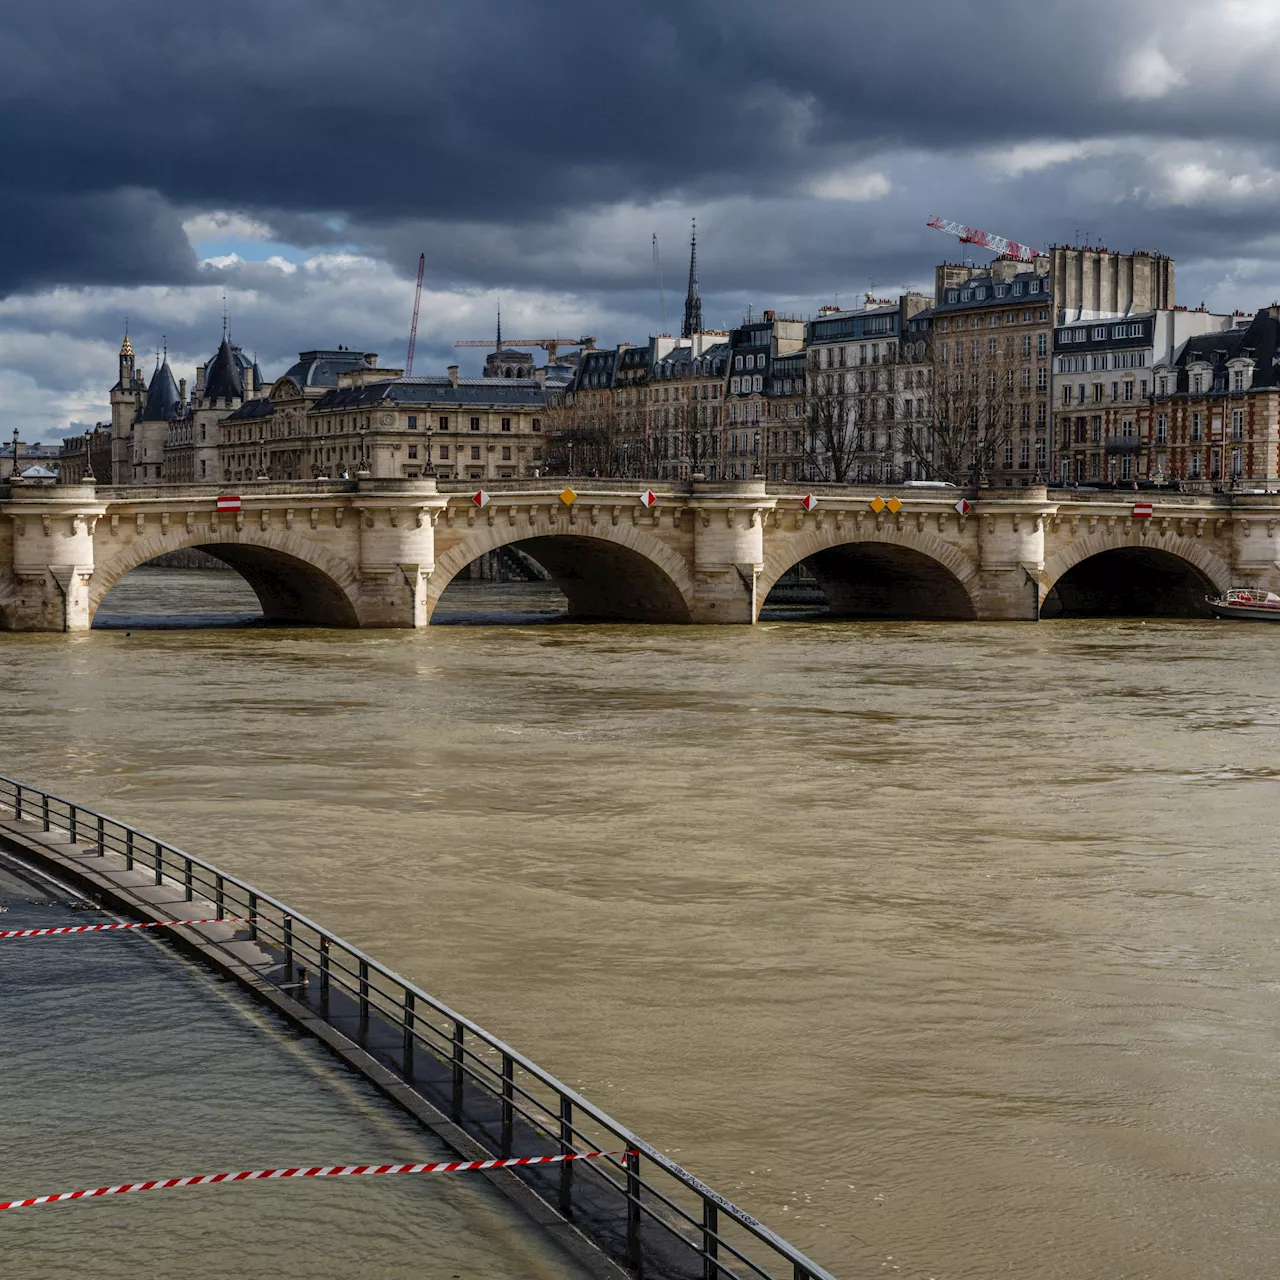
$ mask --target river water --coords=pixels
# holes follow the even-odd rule
[[[1280,816],[1280,697],[1271,687],[1280,629],[1209,622],[1076,621],[1033,624],[766,622],[752,629],[558,625],[436,626],[416,634],[279,629],[107,630],[72,636],[0,636],[1,771],[77,797],[219,862],[314,916],[515,1044],[842,1276],[1192,1279],[1270,1274],[1280,1250],[1280,1126],[1272,1116],[1280,1078],[1280,865],[1272,841]],[[252,609],[219,574],[152,573],[123,581],[115,612]],[[472,584],[446,596],[453,617],[474,621],[508,605],[526,621],[556,610],[549,588]]]

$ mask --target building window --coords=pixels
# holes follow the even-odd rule
[[[1037,390],[1042,392],[1048,389],[1048,376],[1047,369],[1042,367],[1037,370],[1037,375],[1036,384]]]
[[[1231,430],[1231,438],[1238,441],[1243,439],[1244,421],[1244,410],[1237,409],[1232,411]]]
[[[510,461],[512,457],[512,453],[511,446],[503,446],[502,451],[502,461]]]
[[[418,449],[416,445],[408,445],[407,450],[408,458],[412,460],[416,460],[418,456]]]
[[[1198,442],[1202,439],[1203,433],[1203,414],[1196,410],[1192,415],[1192,419],[1190,439],[1194,442]]]
[[[475,431],[480,431],[480,417],[471,417],[470,422],[470,430]]]
[[[442,443],[439,448],[439,456],[442,461],[448,460],[449,456],[449,445]]]
[[[439,429],[442,431],[449,431],[449,418],[446,414],[439,417]]]
[[[1030,465],[1030,441],[1025,439],[1020,440],[1019,461],[1019,467],[1022,469],[1028,469]]]
[[[505,432],[511,432],[511,420],[508,416],[501,419],[501,430]]]
[[[1131,381],[1126,381],[1123,385],[1123,400],[1130,403],[1133,399],[1134,389],[1134,383]]]
[[[1193,377],[1193,391],[1200,394],[1203,390],[1203,375],[1197,373]]]
[[[480,446],[473,445],[470,449],[470,456],[472,461],[480,461]]]
[[[1159,414],[1156,420],[1156,444],[1167,444],[1167,416],[1164,414]]]
[[[1102,434],[1102,419],[1100,415],[1093,415],[1091,423],[1091,436],[1092,442],[1096,444],[1101,442]]]
[[[1189,467],[1190,478],[1195,479],[1201,478],[1202,474],[1202,458],[1199,452],[1190,454]]]
[[[1234,478],[1239,478],[1243,476],[1242,455],[1242,451],[1238,448],[1232,449],[1230,457],[1231,476]]]
[[[407,419],[407,426],[409,430],[416,430],[418,425],[417,420],[417,416],[410,414]]]

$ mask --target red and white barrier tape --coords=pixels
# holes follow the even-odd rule
[[[234,922],[243,922],[254,918],[243,918],[226,916],[221,919],[181,920],[157,922],[118,923],[77,926],[66,926],[50,928],[0,931],[0,939],[87,933],[106,931],[131,930],[155,927],[168,927],[182,925],[197,925]]]
[[[143,1191],[244,1181],[396,1174],[468,1172],[513,1167],[560,1163],[573,1160],[626,1156],[626,1151],[590,1151],[547,1156],[534,1156],[466,1162],[445,1162],[378,1165],[355,1165],[231,1172],[132,1183],[46,1195],[0,1203],[0,1211],[50,1203]]]

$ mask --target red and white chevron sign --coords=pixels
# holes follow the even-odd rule
[[[818,504],[818,499],[814,494],[809,493],[801,500],[801,504],[807,513],[814,510]]]
[[[472,496],[471,500],[476,507],[483,509],[491,500],[491,496],[483,490],[479,490]]]
[[[961,499],[954,504],[956,511],[962,516],[967,515],[972,508],[970,503],[966,499]]]
[[[651,490],[646,490],[640,497],[640,501],[644,507],[650,508],[657,502],[657,495]]]
[[[241,499],[239,496],[229,495],[227,496],[218,496],[216,499],[216,511],[220,513],[232,513],[241,511]]]
[[[478,1171],[511,1167],[560,1163],[573,1160],[623,1156],[631,1153],[623,1151],[606,1152],[592,1151],[546,1156],[536,1156],[466,1162],[444,1162],[386,1165],[362,1165],[302,1167],[219,1173],[121,1184],[112,1186],[50,1194],[0,1203],[0,1211],[58,1202],[145,1191],[246,1181],[420,1173],[448,1173]]]

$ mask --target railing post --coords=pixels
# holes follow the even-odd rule
[[[718,1229],[718,1208],[714,1202],[704,1196],[703,1201],[702,1250],[703,1254],[703,1280],[718,1280],[720,1269],[717,1262],[718,1254],[718,1241],[716,1233]]]
[[[21,820],[22,816],[22,783],[14,783],[14,808],[15,820]]]
[[[455,1019],[452,1036],[452,1113],[455,1120],[460,1118],[464,1099],[464,1074],[463,1070],[464,1054],[464,1025]]]
[[[359,1017],[363,1031],[368,1021],[370,1011],[369,998],[368,961],[361,959],[358,966]]]
[[[132,871],[134,864],[134,832],[132,828],[126,828],[126,835],[125,858],[125,869]]]
[[[803,1265],[795,1262],[793,1272],[793,1280],[812,1280],[810,1273]]]
[[[512,1151],[513,1108],[514,1092],[514,1062],[510,1055],[504,1052],[502,1056],[502,1094],[501,1121],[502,1133],[501,1138],[503,1158],[510,1158]]]
[[[69,840],[71,844],[75,844],[77,837],[77,810],[75,805],[69,805],[69,823],[68,828]]]
[[[256,892],[250,891],[248,895],[249,935],[251,940],[256,940],[258,936],[257,919],[257,907],[258,901]]]
[[[193,864],[189,857],[184,859],[184,899],[189,902],[193,900]]]
[[[319,943],[321,984],[321,999],[323,1011],[327,1014],[328,1010],[329,987],[330,983],[330,943],[327,937],[322,936]]]
[[[218,872],[215,876],[215,894],[216,920],[222,920],[225,914],[225,882],[222,874]],[[188,875],[190,875],[190,862],[188,858]]]
[[[560,1098],[559,1146],[561,1155],[569,1155],[572,1151],[572,1100],[561,1093]],[[560,1165],[559,1194],[560,1211],[569,1217],[572,1209],[572,1200],[573,1162],[565,1159]]]
[[[403,1021],[404,1029],[403,1040],[402,1073],[406,1079],[412,1079],[414,1066],[414,1038],[415,1000],[414,992],[405,990],[404,994],[403,1011]]]
[[[43,832],[50,832],[49,798],[47,793],[42,793],[41,798],[42,822]]]
[[[154,882],[156,886],[161,886],[163,882],[163,856],[162,849],[163,847],[159,841],[153,841],[154,847]]]
[[[285,914],[282,918],[282,927],[285,974],[285,980],[289,982],[292,978],[293,962],[293,924],[291,915]]]
[[[104,819],[102,815],[98,815],[96,827],[97,853],[99,857],[105,856],[105,842]]]
[[[640,1152],[632,1149],[626,1153],[625,1159],[627,1168],[627,1235],[632,1239],[632,1248],[635,1248],[635,1234],[640,1228]]]

